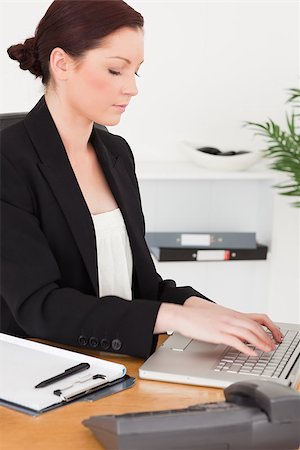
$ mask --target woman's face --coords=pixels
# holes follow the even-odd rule
[[[115,125],[119,123],[121,116],[132,97],[138,94],[136,83],[137,72],[143,60],[144,46],[143,31],[140,29],[122,28],[108,36],[102,41],[101,46],[95,49],[87,51],[83,58],[71,68],[70,72],[65,84],[65,97],[69,106],[73,111],[90,120],[105,125]]]

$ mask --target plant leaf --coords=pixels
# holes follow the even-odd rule
[[[290,180],[290,184],[281,184],[274,186],[280,190],[282,195],[293,196],[300,196],[300,134],[298,130],[300,126],[295,121],[300,117],[300,113],[293,110],[291,114],[286,113],[287,131],[284,130],[270,118],[266,122],[262,123],[246,121],[243,126],[252,128],[255,136],[262,136],[266,142],[266,147],[263,149],[264,157],[272,159],[271,168],[288,174]],[[288,89],[289,97],[287,101],[292,103],[295,108],[300,106],[300,89],[296,88]],[[300,202],[296,201],[293,205],[300,208]]]

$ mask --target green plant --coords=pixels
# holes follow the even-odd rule
[[[249,126],[258,131],[254,134],[265,137],[268,145],[263,151],[265,157],[272,158],[273,162],[271,168],[280,171],[289,173],[289,181],[283,184],[273,186],[281,190],[280,194],[290,196],[300,197],[300,135],[299,131],[300,125],[299,121],[300,113],[296,111],[300,104],[300,89],[294,88],[288,90],[290,96],[286,102],[292,104],[292,111],[290,115],[286,112],[287,130],[282,130],[279,126],[270,119],[264,123],[246,122],[244,126]],[[292,203],[295,207],[300,207],[300,201],[298,200]]]

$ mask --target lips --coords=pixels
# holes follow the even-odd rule
[[[117,108],[120,112],[124,112],[126,108],[128,105],[129,104],[125,104],[123,105],[113,105],[113,107]]]

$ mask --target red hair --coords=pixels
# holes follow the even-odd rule
[[[121,27],[143,28],[144,23],[143,16],[122,0],[55,0],[48,9],[38,25],[34,37],[25,40],[23,44],[12,45],[7,51],[10,58],[19,61],[21,69],[28,70],[37,77],[42,77],[43,84],[47,85],[50,79],[49,61],[52,50],[56,47],[60,47],[71,56],[79,59],[85,52],[101,45],[101,40]]]

